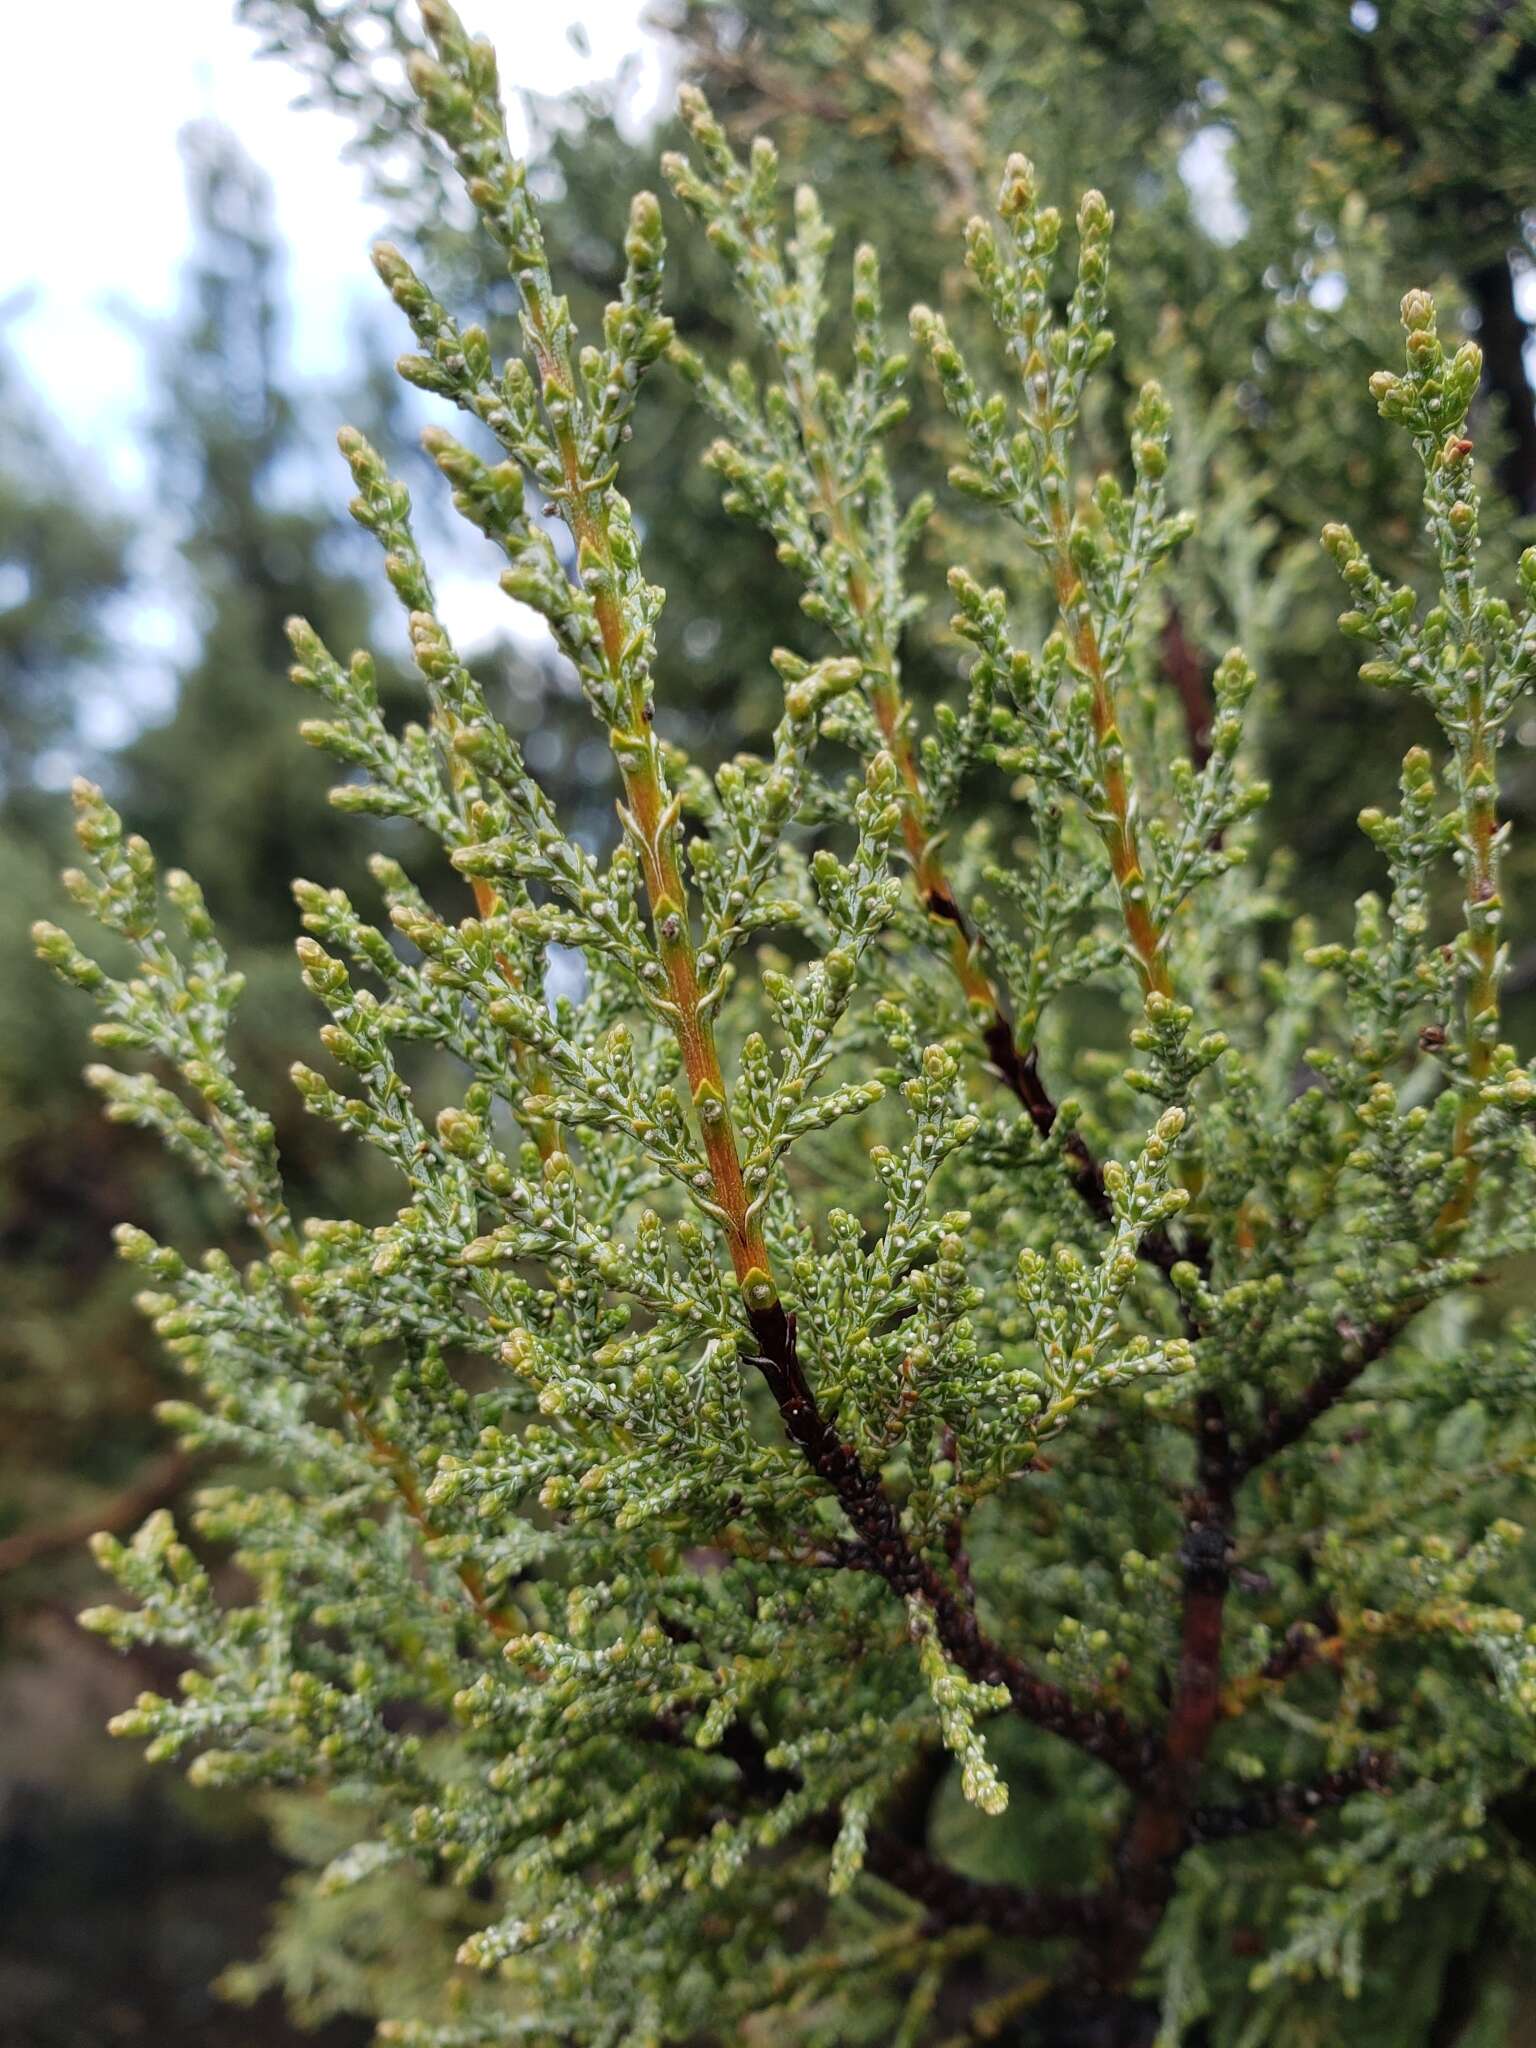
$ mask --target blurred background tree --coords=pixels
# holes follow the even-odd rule
[[[116,794],[163,837],[173,859],[196,865],[242,941],[246,967],[263,982],[268,958],[287,954],[288,880],[299,851],[356,877],[356,850],[323,799],[328,777],[295,736],[287,688],[273,658],[287,614],[316,604],[344,639],[365,632],[368,602],[346,563],[347,529],[325,472],[322,427],[281,384],[275,343],[281,319],[279,268],[262,178],[225,133],[200,127],[184,138],[194,242],[180,317],[149,341],[155,397],[149,436],[155,493],[177,514],[190,640],[169,713],[98,763]],[[82,1433],[68,1460],[105,1484],[127,1476],[154,1436],[145,1405],[162,1372],[105,1260],[107,1222],[126,1198],[134,1209],[186,1198],[157,1185],[154,1155],[78,1100],[79,1046],[24,967],[26,893],[6,893],[6,929],[15,969],[2,977],[16,1015],[5,1035],[8,1083],[6,1242],[26,1293],[4,1336],[12,1422],[50,1447],[46,1457],[15,1461],[6,1478],[38,1513],[49,1509],[61,1436]],[[19,704],[6,800],[8,843],[45,873],[59,838],[58,798],[35,784],[42,743],[78,762],[85,747],[68,680],[88,662],[102,690],[125,688],[111,672],[109,603],[126,581],[121,517],[96,511],[63,474],[64,494],[17,518],[16,541],[41,556],[76,532],[82,538],[73,579],[37,573],[34,617],[14,648],[0,617],[7,703]],[[299,1006],[284,994],[286,1018],[265,1009],[255,1037],[298,1024]],[[24,444],[17,465],[29,478],[61,474],[33,462]],[[103,1404],[107,1361],[119,1368],[120,1396]]]
[[[78,1539],[103,1520],[131,1521],[190,1476],[160,1449],[150,1409],[171,1388],[110,1255],[109,1225],[122,1215],[183,1244],[208,1234],[189,1191],[136,1135],[104,1124],[78,1087],[78,1020],[29,962],[25,924],[51,908],[64,808],[53,791],[61,758],[90,768],[166,859],[194,868],[253,988],[244,1009],[245,1063],[318,1207],[359,1200],[316,1120],[300,1117],[283,1075],[312,1021],[290,967],[292,875],[361,888],[358,835],[321,797],[330,775],[298,742],[280,624],[302,610],[335,646],[369,639],[375,590],[354,554],[331,432],[351,418],[402,460],[416,430],[366,334],[348,391],[300,392],[284,367],[282,261],[261,176],[226,134],[199,127],[185,145],[195,237],[179,317],[150,339],[154,491],[178,521],[187,628],[170,711],[104,760],[87,759],[93,696],[114,690],[114,623],[131,581],[130,524],[7,366],[0,365],[0,1226],[10,1280],[0,1351],[0,1419],[14,1448],[0,1491],[10,1723],[0,1778],[28,1781],[23,1750],[47,1723],[54,1792],[10,1799],[0,1857],[12,1909],[0,1994],[30,1988],[22,2037],[57,2048],[150,2037],[166,2048],[284,2040],[274,2001],[215,2019],[200,1986],[255,1936],[275,1867],[236,1812],[138,1785],[132,1758],[104,1759],[98,1650],[74,1648],[61,1619],[93,1582]],[[1536,442],[1526,318],[1536,183],[1536,7],[1531,0],[1415,0],[1323,8],[1295,0],[674,0],[656,22],[677,73],[699,79],[736,133],[766,129],[794,173],[816,179],[847,258],[858,234],[879,241],[890,308],[926,297],[963,333],[976,311],[962,288],[954,228],[984,201],[1009,148],[1029,149],[1059,205],[1097,182],[1116,206],[1121,399],[1156,373],[1177,403],[1179,488],[1203,520],[1170,585],[1162,665],[1197,747],[1214,657],[1240,637],[1264,673],[1275,801],[1268,819],[1293,907],[1343,906],[1374,868],[1355,827],[1362,752],[1385,761],[1419,735],[1413,708],[1362,694],[1314,533],[1341,508],[1384,566],[1406,574],[1416,492],[1363,392],[1407,283],[1431,285],[1485,348],[1478,446],[1494,470],[1484,554],[1501,573],[1536,518]],[[634,463],[652,573],[689,599],[662,616],[661,658],[691,706],[684,744],[723,755],[771,718],[773,644],[824,652],[759,533],[726,518],[703,458],[710,425],[678,380],[654,385]],[[516,315],[510,281],[478,271],[398,71],[417,34],[411,0],[238,0],[237,13],[300,72],[313,100],[349,113],[373,190],[448,295],[502,328]],[[600,304],[617,275],[625,193],[651,183],[670,132],[633,138],[614,93],[529,106],[540,192],[558,270]],[[536,767],[606,832],[584,713],[552,667],[532,668],[511,637],[490,657]],[[683,338],[717,358],[747,348],[713,251],[675,220],[667,297]],[[290,1914],[279,1971],[315,2015],[368,2008],[371,1960],[318,1955]],[[935,602],[913,680],[931,694],[953,677],[938,568],[954,552],[940,520],[930,536]],[[950,450],[949,428],[919,385],[899,458],[933,480]],[[1536,774],[1513,776],[1517,890],[1528,873]],[[73,1947],[57,1947],[59,1888],[72,1896]],[[157,1917],[181,1933],[146,1952],[142,1928]]]
[[[188,1482],[186,1460],[165,1453],[151,1410],[173,1387],[111,1250],[110,1227],[123,1214],[206,1238],[216,1219],[141,1134],[106,1123],[80,1086],[81,1041],[29,967],[29,908],[53,897],[63,801],[36,783],[45,748],[80,761],[84,690],[126,687],[112,672],[112,604],[128,580],[124,516],[105,508],[39,428],[12,441],[0,492],[0,575],[26,587],[25,603],[0,615],[7,784],[0,843],[4,1095],[0,1115],[0,1234],[8,1276],[8,1312],[0,1344],[0,1409],[10,1451],[0,1498],[0,1565],[5,1568],[8,1708],[0,1758],[9,1786],[0,1863],[10,1893],[2,1996],[24,2038],[41,2044],[208,2038],[211,1976],[255,1930],[254,1865],[271,1889],[278,1865],[238,1812],[188,1803],[169,1783],[137,1784],[100,1738],[103,1676],[60,1627],[93,1576],[78,1547],[95,1522],[130,1523]],[[177,319],[147,338],[154,398],[148,437],[154,493],[178,520],[189,638],[170,713],[94,767],[176,858],[203,873],[253,980],[247,1054],[262,1071],[290,1153],[312,1181],[328,1167],[313,1120],[283,1115],[285,1052],[306,1025],[304,997],[289,973],[289,878],[303,865],[358,878],[357,848],[324,800],[329,776],[298,739],[281,657],[284,617],[316,606],[344,641],[366,633],[368,601],[349,564],[350,531],[325,459],[335,399],[313,405],[284,386],[281,265],[264,179],[226,132],[198,126],[183,138],[193,243]],[[244,2024],[253,2043],[283,2023],[271,2012]]]
[[[9,799],[19,799],[35,779],[40,755],[67,734],[87,679],[101,680],[106,648],[104,613],[127,581],[128,524],[95,501],[79,458],[55,434],[12,360],[0,355],[0,447],[6,451],[0,478],[0,671],[7,681],[0,702],[0,785]],[[8,309],[0,308],[0,333]]]

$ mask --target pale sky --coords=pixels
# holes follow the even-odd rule
[[[255,34],[234,26],[232,0],[72,0],[72,5],[6,7],[7,82],[5,120],[0,125],[0,188],[8,197],[0,247],[0,312],[27,294],[27,308],[6,320],[6,340],[79,438],[106,455],[113,478],[130,488],[142,479],[133,418],[143,399],[142,350],[113,306],[164,316],[175,307],[178,268],[187,248],[187,221],[177,134],[190,121],[209,117],[230,128],[273,182],[278,228],[288,248],[292,363],[301,375],[326,376],[344,368],[350,304],[378,300],[367,251],[381,223],[363,196],[361,168],[339,160],[351,130],[341,118],[293,107],[297,75],[280,61],[257,59]],[[611,77],[628,54],[643,51],[633,111],[640,121],[666,89],[655,54],[638,26],[643,0],[464,0],[464,18],[496,41],[506,85],[552,93]],[[571,30],[584,30],[590,58],[571,41]]]
[[[356,308],[382,305],[367,253],[383,222],[365,197],[362,168],[342,157],[353,130],[343,118],[292,105],[302,82],[284,61],[257,57],[258,37],[234,24],[234,0],[79,0],[48,8],[4,1],[8,67],[5,119],[0,125],[0,190],[8,196],[0,248],[0,338],[83,454],[101,466],[122,509],[138,521],[137,585],[113,612],[114,672],[82,701],[82,737],[89,746],[112,747],[168,708],[174,662],[191,637],[173,531],[156,514],[141,437],[147,402],[142,326],[173,314],[189,233],[178,133],[190,120],[211,119],[230,129],[272,182],[277,230],[286,248],[287,370],[299,385],[327,380],[346,370]],[[638,23],[645,0],[463,0],[465,21],[495,40],[515,126],[519,88],[550,95],[615,77],[626,64],[625,124],[641,132],[672,90],[657,48]],[[444,622],[469,649],[522,624],[481,564],[435,563]],[[78,764],[64,752],[40,765],[46,779],[63,780]]]

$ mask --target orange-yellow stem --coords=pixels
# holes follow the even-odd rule
[[[1498,967],[1500,895],[1497,846],[1497,783],[1480,685],[1473,687],[1468,710],[1469,739],[1463,769],[1463,797],[1467,823],[1465,916],[1472,970],[1467,985],[1464,1010],[1467,1066],[1473,1088],[1463,1094],[1459,1107],[1453,1144],[1454,1155],[1467,1163],[1463,1180],[1437,1220],[1442,1231],[1459,1229],[1469,1214],[1480,1177],[1477,1161],[1471,1155],[1472,1127],[1480,1109],[1479,1090],[1490,1074],[1499,1009]]]
[[[881,734],[901,777],[902,830],[917,894],[926,911],[948,926],[947,948],[951,967],[968,1003],[979,1004],[1000,1018],[1004,1015],[1000,997],[981,963],[976,942],[966,927],[944,865],[927,829],[926,798],[910,732],[909,707],[899,688],[895,657],[881,639],[876,642],[870,678],[870,700]],[[868,621],[874,609],[862,549],[849,526],[834,480],[824,460],[812,456],[812,466],[830,533],[849,557],[848,588],[850,601],[861,620]],[[796,400],[806,418],[816,420],[814,396],[799,390]]]
[[[1059,542],[1054,578],[1058,608],[1071,633],[1075,660],[1090,685],[1090,712],[1100,764],[1100,782],[1105,814],[1099,826],[1121,903],[1122,915],[1145,993],[1173,994],[1161,930],[1156,926],[1148,906],[1146,880],[1138,848],[1114,698],[1104,670],[1097,634],[1088,612],[1082,586],[1067,551],[1065,513],[1061,514],[1058,527]]]
[[[658,955],[667,980],[673,1023],[733,1267],[753,1307],[765,1308],[778,1297],[760,1224],[752,1218],[711,1019],[701,999],[686,888],[677,851],[676,822],[665,787],[657,741],[638,689],[632,689],[627,725],[610,733],[639,852]],[[581,556],[586,552],[608,565],[612,559],[605,509],[582,475],[574,437],[567,428],[557,435],[565,480],[565,515]],[[593,608],[609,672],[616,680],[622,673],[625,630],[618,600],[610,586],[593,593]],[[569,368],[549,350],[547,312],[536,290],[526,294],[530,328],[542,377],[570,387]]]

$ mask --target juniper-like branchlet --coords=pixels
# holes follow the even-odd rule
[[[1447,795],[1423,750],[1403,764],[1401,811],[1362,819],[1391,876],[1344,946],[1281,941],[1274,893],[1250,863],[1264,790],[1243,756],[1254,671],[1229,653],[1196,759],[1155,675],[1160,618],[1145,601],[1189,522],[1166,502],[1171,408],[1146,385],[1113,468],[1085,474],[1084,403],[1104,362],[1112,214],[1096,192],[1077,208],[1075,284],[1058,289],[1063,224],[1019,156],[965,250],[999,342],[987,372],[920,306],[910,329],[963,442],[951,485],[1018,535],[1036,587],[1010,593],[950,568],[966,691],[923,731],[901,664],[930,499],[904,499],[883,441],[907,401],[869,247],[854,256],[852,362],[822,358],[830,233],[805,191],[788,242],[772,147],[741,157],[697,93],[683,103],[696,157],[665,166],[765,335],[768,382],[678,346],[664,312],[661,207],[633,202],[620,296],[585,344],[547,268],[537,209],[505,136],[492,51],[430,0],[412,86],[519,290],[523,349],[503,365],[393,248],[376,265],[416,340],[402,374],[469,416],[494,460],[435,426],[426,442],[460,512],[504,554],[503,589],[543,618],[611,749],[621,835],[606,856],[568,834],[440,622],[405,488],[349,429],[355,510],[407,615],[426,722],[392,731],[366,653],[344,660],[296,621],[294,679],[324,703],[305,736],[343,762],[342,808],[427,829],[467,885],[450,909],[380,854],[381,927],[337,889],[299,882],[300,960],[333,1070],[293,1069],[307,1107],[386,1155],[405,1199],[383,1225],[290,1217],[268,1117],[245,1098],[227,1048],[238,990],[200,897],[81,785],[79,901],[133,953],[121,979],[45,927],[41,953],[102,1006],[97,1038],[148,1063],[91,1070],[113,1116],[148,1125],[227,1190],[261,1244],[244,1269],[122,1233],[151,1317],[200,1390],[167,1418],[189,1448],[229,1451],[270,1475],[258,1491],[206,1490],[194,1534],[235,1553],[253,1592],[233,1606],[164,1515],[99,1554],[134,1602],[86,1617],[115,1643],[159,1642],[188,1658],[180,1698],[146,1695],[118,1725],[209,1780],[319,1785],[360,1823],[316,1897],[399,1876],[464,1888],[459,1961],[428,2008],[384,2016],[410,2042],[902,2041],[1180,2037],[1199,2015],[1254,2043],[1315,1976],[1347,1993],[1391,1965],[1394,1916],[1422,1885],[1530,1877],[1508,1809],[1531,1764],[1536,1657],[1511,1507],[1530,1472],[1530,1329],[1488,1287],[1533,1250],[1533,1073],[1500,1037],[1499,744],[1536,667],[1532,554],[1519,610],[1478,580],[1472,344],[1446,355],[1426,294],[1408,294],[1406,371],[1373,387],[1422,460],[1436,596],[1387,588],[1345,528],[1328,529],[1375,682],[1417,689],[1444,733]],[[641,526],[619,488],[631,414],[667,358],[720,421],[712,467],[803,589],[807,645],[778,655],[784,710],[766,751],[705,771],[670,747]],[[1068,1068],[1089,986],[1124,1004],[1126,1044]]]

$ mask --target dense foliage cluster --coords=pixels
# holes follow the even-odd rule
[[[43,926],[42,955],[101,1005],[98,1043],[149,1058],[90,1070],[113,1118],[147,1126],[231,1195],[261,1251],[198,1263],[127,1229],[148,1313],[201,1392],[167,1412],[184,1443],[249,1459],[271,1484],[201,1494],[192,1548],[164,1515],[99,1551],[134,1603],[88,1617],[116,1644],[163,1643],[189,1660],[179,1697],[145,1696],[121,1726],[207,1781],[325,1785],[340,1839],[308,1905],[335,1944],[429,1896],[429,1963],[385,2023],[404,2042],[1185,2040],[1256,2044],[1354,2036],[1396,2043],[1492,1900],[1524,1934],[1535,1867],[1521,1811],[1536,1703],[1536,1591],[1512,1513],[1529,1481],[1531,1332],[1510,1301],[1536,1240],[1536,1076],[1504,1040],[1499,749],[1536,667],[1536,553],[1503,588],[1477,568],[1480,495],[1467,428],[1480,351],[1442,342],[1425,292],[1405,298],[1406,366],[1371,389],[1422,472],[1429,601],[1381,576],[1347,528],[1327,529],[1370,685],[1412,693],[1438,745],[1407,754],[1398,809],[1363,816],[1387,885],[1358,904],[1352,943],[1318,944],[1252,853],[1265,788],[1245,759],[1255,670],[1227,654],[1198,732],[1161,675],[1159,585],[1192,525],[1170,498],[1172,406],[1147,382],[1119,418],[1107,388],[1110,207],[1089,191],[1070,234],[1021,156],[964,242],[983,322],[913,308],[910,337],[960,438],[943,538],[976,551],[949,570],[948,700],[922,718],[902,674],[924,596],[910,563],[935,509],[887,452],[917,383],[883,310],[874,248],[853,256],[847,351],[826,347],[832,235],[807,187],[787,207],[769,143],[740,156],[698,92],[683,95],[690,150],[664,166],[761,338],[755,369],[680,343],[664,310],[661,208],[633,202],[620,296],[582,342],[505,130],[492,52],[431,0],[410,81],[520,299],[520,346],[505,360],[391,247],[377,268],[416,339],[402,374],[472,422],[426,438],[458,510],[502,552],[507,595],[538,613],[611,752],[622,834],[607,854],[567,828],[440,622],[405,488],[360,433],[342,435],[362,525],[404,610],[427,711],[419,724],[386,719],[374,664],[294,622],[295,678],[322,706],[304,734],[346,766],[335,802],[380,820],[382,925],[340,888],[300,881],[301,962],[332,1068],[293,1070],[307,1108],[383,1155],[405,1198],[388,1222],[293,1216],[268,1114],[244,1093],[228,1045],[239,988],[199,894],[82,784],[75,897],[132,956],[120,972]],[[642,384],[666,359],[713,418],[726,508],[766,532],[807,623],[775,660],[781,710],[767,746],[707,772],[671,744],[645,533],[619,486]],[[400,820],[438,842],[469,893],[452,913],[407,870]],[[1444,1905],[1428,1939],[1411,1902],[1435,1886]],[[249,1598],[210,1563],[230,1546]]]

